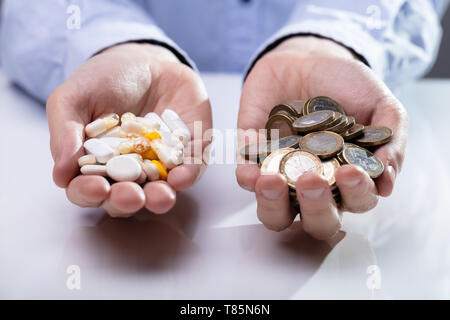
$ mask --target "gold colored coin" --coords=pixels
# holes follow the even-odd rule
[[[279,149],[288,148],[297,148],[301,137],[296,135],[292,135],[276,140],[269,141],[265,141],[249,144],[241,148],[240,152],[241,156],[248,160],[258,161],[262,162],[270,153]]]
[[[344,110],[339,104],[339,103],[332,99],[328,97],[324,96],[320,96],[309,99],[306,103],[303,109],[303,114],[305,115],[313,112],[325,110],[330,110],[332,111],[341,113],[341,114],[345,115],[345,111]]]
[[[328,182],[329,186],[333,186],[336,182],[335,178],[335,174],[338,169],[340,166],[339,161],[334,158],[333,159],[326,161],[322,162],[323,168],[323,176]],[[333,187],[332,190],[333,192]]]
[[[344,143],[343,138],[339,135],[333,132],[327,131],[321,131],[317,132],[310,133],[303,137],[300,142],[300,149],[307,151],[316,155],[323,159],[329,158],[335,155],[342,150]]]
[[[325,130],[334,132],[336,133],[339,133],[343,131],[343,130],[347,125],[347,117],[345,116],[344,115],[341,119],[341,121],[332,127],[329,127]]]
[[[282,158],[288,153],[295,150],[294,148],[283,148],[274,151],[267,156],[262,163],[261,168],[261,173],[265,174],[274,173],[279,173],[280,163]]]
[[[382,126],[366,126],[363,131],[363,135],[359,138],[355,140],[355,143],[361,146],[368,147],[381,145],[386,143],[390,141],[393,135],[392,129]]]
[[[292,129],[293,118],[290,117],[283,114],[276,114],[271,116],[268,120],[266,124],[267,135],[267,139],[270,140],[275,137],[282,138],[286,136],[292,135],[297,133]],[[278,130],[278,136],[272,131]]]
[[[291,188],[295,189],[295,184],[298,178],[303,174],[307,172],[315,172],[320,175],[323,174],[323,165],[318,157],[308,152],[299,150],[295,150],[285,155],[282,159],[280,163],[280,173],[286,177],[288,184]]]
[[[334,116],[334,111],[325,110],[311,113],[303,116],[297,119],[292,123],[292,127],[295,131],[300,132],[308,132],[320,130],[335,119]]]
[[[275,106],[271,111],[269,115],[269,117],[281,111],[287,112],[289,114],[293,117],[297,118],[301,116],[302,114],[303,104],[304,106],[305,101],[301,100],[294,100],[296,101],[291,101],[286,103],[282,103]]]
[[[382,174],[384,170],[384,166],[382,162],[373,154],[369,151],[363,148],[353,144],[345,143],[343,151],[342,156],[346,163],[355,165],[360,167],[368,173],[370,177],[374,179],[378,177]]]
[[[343,134],[342,135],[345,141],[354,139],[362,135],[363,134],[364,126],[356,123],[355,125],[354,125]]]

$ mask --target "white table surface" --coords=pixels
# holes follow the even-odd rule
[[[313,298],[450,298],[450,180],[449,159],[450,80],[427,80],[408,85],[397,93],[410,113],[410,136],[405,164],[393,196],[382,200],[376,209],[363,215],[344,214],[344,229],[337,244],[312,240],[301,231],[297,222],[287,231],[278,233],[267,230],[257,221],[254,195],[240,189],[235,181],[234,165],[211,165],[200,182],[191,189],[178,195],[177,205],[168,215],[156,216],[144,210],[130,220],[109,219],[101,209],[81,209],[69,203],[63,190],[56,187],[51,180],[52,160],[49,149],[49,138],[44,107],[13,86],[0,73],[0,107],[2,134],[0,138],[0,298],[105,298],[208,299],[247,298],[290,299]],[[235,127],[240,91],[240,77],[232,75],[204,75],[214,110],[214,124],[221,132]],[[67,289],[67,268],[72,265],[80,266],[81,290]],[[381,277],[380,289],[369,289],[367,267],[377,264]]]

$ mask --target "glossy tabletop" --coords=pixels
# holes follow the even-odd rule
[[[328,242],[315,241],[303,233],[299,221],[287,230],[279,233],[267,230],[257,221],[254,195],[237,187],[234,172],[235,164],[212,164],[198,183],[188,191],[177,194],[177,204],[168,214],[158,216],[142,210],[133,218],[122,220],[109,218],[102,209],[84,209],[76,207],[66,200],[64,191],[53,184],[51,176],[53,162],[50,153],[45,107],[10,84],[0,72],[0,109],[2,133],[0,139],[0,298],[47,298],[78,299],[87,298],[220,299],[234,298],[239,299],[370,298],[450,298],[450,130],[450,80],[424,80],[405,86],[397,94],[410,112],[410,132],[406,160],[393,195],[381,201],[375,209],[363,215],[344,214],[344,228],[337,238]],[[236,126],[241,80],[237,75],[205,74],[204,78],[211,98],[217,134],[230,139],[227,149],[216,148],[214,155],[234,158],[234,139],[229,132]]]

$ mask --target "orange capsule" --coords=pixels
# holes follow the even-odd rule
[[[150,149],[141,155],[145,159],[153,160],[157,160],[158,158],[157,154],[151,149]]]
[[[151,132],[144,134],[144,137],[150,140],[151,141],[157,139],[161,139],[161,135],[158,132],[154,131],[152,132]]]
[[[151,163],[155,164],[158,169],[159,175],[161,180],[167,180],[168,173],[167,172],[163,165],[158,161],[156,160],[152,160]]]

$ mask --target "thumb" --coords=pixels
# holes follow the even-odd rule
[[[77,100],[76,95],[69,95],[61,89],[57,89],[49,98],[46,105],[50,136],[50,144],[52,155],[54,160],[53,177],[55,184],[63,188],[67,187],[71,179],[78,175],[79,170],[77,161],[84,153],[82,146],[84,139],[84,124],[88,121],[87,116],[83,119],[78,112],[80,103]]]

